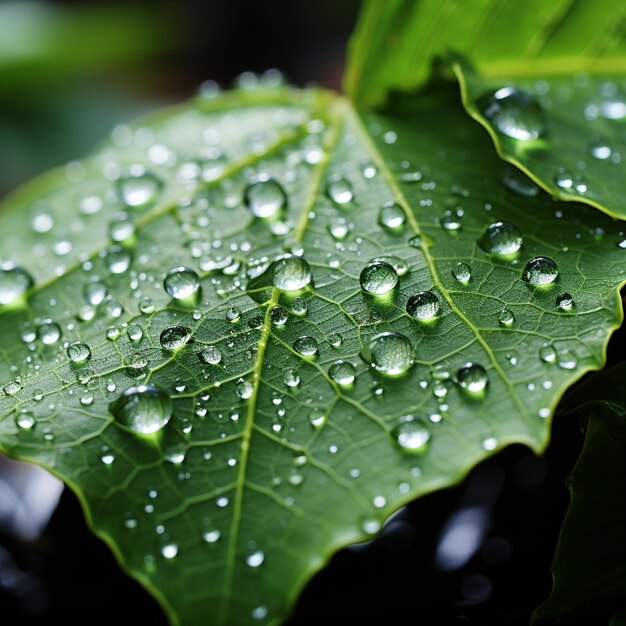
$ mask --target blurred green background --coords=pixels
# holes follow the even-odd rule
[[[212,79],[228,87],[241,71],[263,72],[269,68],[279,68],[292,83],[303,86],[312,82],[338,89],[343,68],[346,40],[352,29],[358,7],[358,0],[299,2],[286,0],[265,2],[210,0],[204,2],[157,0],[149,2],[70,0],[60,1],[0,0],[0,196],[45,169],[83,156],[118,123],[128,121],[145,112],[192,96],[204,80]]]

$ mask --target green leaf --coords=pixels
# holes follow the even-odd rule
[[[93,529],[110,544],[124,567],[158,597],[172,621],[186,626],[283,621],[303,585],[339,547],[370,537],[393,511],[415,497],[458,482],[477,462],[512,442],[523,442],[539,452],[547,444],[551,412],[564,390],[586,370],[602,366],[608,336],[623,318],[617,290],[626,277],[617,224],[586,205],[556,203],[518,179],[523,196],[502,184],[503,167],[482,129],[468,121],[451,85],[431,89],[427,98],[399,100],[386,114],[360,116],[346,100],[325,92],[267,89],[226,93],[212,100],[200,99],[113,133],[113,142],[91,157],[33,182],[9,198],[0,214],[3,260],[26,268],[35,285],[18,298],[28,280],[8,265],[1,276],[0,359],[0,444],[10,455],[40,463],[61,477],[78,493]],[[541,286],[521,280],[527,261],[541,255],[558,263],[557,281]],[[502,220],[516,224],[524,241],[499,226],[485,239],[485,227]],[[485,253],[506,235],[508,257]],[[563,310],[554,303],[561,292],[572,294],[573,306]],[[378,292],[398,279],[386,296],[363,292],[360,279]]]
[[[592,376],[565,398],[560,410],[588,415],[584,448],[568,482],[571,493],[571,502],[563,524],[552,568],[554,584],[550,598],[535,611],[535,620],[557,616],[562,618],[569,615],[584,616],[592,623],[608,623],[613,613],[624,607],[626,591],[626,502],[623,496],[626,477],[626,393],[624,387],[626,364],[622,364]],[[621,623],[616,615],[615,623]]]
[[[532,78],[511,80],[482,78],[464,60],[457,57],[453,62],[453,68],[460,82],[463,102],[469,114],[488,130],[501,157],[517,166],[548,192],[561,200],[585,202],[619,218],[626,218],[626,206],[623,201],[625,189],[626,163],[622,158],[626,151],[626,139],[622,129],[626,116],[626,80],[578,74],[539,80]]]
[[[626,57],[626,40],[623,36],[623,8],[620,3],[603,0],[557,0],[552,2],[529,0],[523,3],[486,0],[365,0],[350,45],[345,81],[346,92],[357,102],[368,105],[379,105],[391,90],[408,90],[424,86],[430,75],[432,61],[442,53],[452,50],[465,54],[475,63],[483,74],[490,77],[523,77],[534,76],[542,79],[550,75],[570,75],[584,71],[600,73],[622,73]]]

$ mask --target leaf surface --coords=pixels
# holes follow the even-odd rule
[[[552,569],[554,582],[551,597],[535,611],[535,620],[557,616],[561,617],[569,615],[584,616],[594,623],[607,623],[613,613],[623,608],[626,595],[626,503],[623,496],[626,472],[626,396],[623,383],[626,372],[626,365],[620,365],[592,376],[565,398],[560,410],[568,413],[575,412],[588,418],[584,448],[568,482],[571,495],[571,502],[563,524]]]
[[[462,59],[456,58],[452,65],[461,85],[462,98],[468,113],[488,130],[501,157],[517,166],[548,192],[561,200],[585,202],[621,219],[626,218],[626,204],[624,200],[624,182],[626,175],[626,136],[623,131],[626,114],[626,81],[622,78],[576,74],[539,80],[532,78],[510,80],[482,78]],[[530,100],[512,101],[530,96]],[[511,89],[516,95],[509,96]]]
[[[410,90],[424,86],[430,75],[432,61],[440,54],[452,50],[466,54],[484,75],[513,78],[533,76],[541,78],[551,75],[571,75],[579,72],[622,73],[626,56],[626,40],[623,36],[625,12],[621,3],[591,0],[530,0],[524,3],[496,0],[365,0],[350,45],[345,82],[346,90],[357,102],[367,105],[380,105],[391,90]]]
[[[79,496],[93,529],[110,544],[126,570],[156,595],[172,621],[186,626],[283,621],[303,585],[339,547],[370,537],[394,510],[415,497],[458,482],[477,462],[509,443],[522,442],[539,451],[547,444],[551,411],[567,386],[585,371],[602,366],[607,338],[623,317],[617,291],[626,276],[618,226],[588,206],[558,203],[520,179],[515,191],[503,184],[504,167],[480,127],[468,121],[450,86],[438,86],[423,98],[397,100],[386,114],[358,115],[347,101],[325,92],[277,88],[226,93],[212,100],[198,100],[113,132],[111,143],[86,160],[40,178],[8,198],[0,214],[3,262],[17,263],[34,277],[34,287],[3,306],[0,319],[0,446],[11,455],[39,463],[63,478]],[[487,226],[502,220],[517,225],[523,239],[519,252],[497,257],[480,247]],[[558,264],[558,279],[541,287],[521,280],[527,261],[547,255]],[[386,274],[373,276],[374,292],[398,269],[397,285],[383,297],[364,292],[359,281],[364,267],[382,256]],[[136,434],[122,418],[139,405],[142,416],[164,417],[171,399],[172,419],[153,434]],[[197,274],[199,287],[186,301],[170,297],[189,282],[164,290],[169,272],[183,265]],[[432,320],[418,320],[406,313],[410,297],[430,290],[440,306]],[[142,404],[147,384],[161,390],[160,403]],[[557,295],[567,290],[574,301],[568,310],[555,306]],[[458,281],[460,262],[469,266],[469,280]]]

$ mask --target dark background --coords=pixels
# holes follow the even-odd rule
[[[0,196],[44,169],[81,157],[117,123],[129,120],[141,113],[192,96],[204,80],[213,79],[228,87],[240,71],[279,68],[290,82],[303,86],[313,83],[339,89],[347,37],[353,27],[358,5],[357,0],[248,2],[231,0],[200,2],[89,2],[79,0],[30,5],[37,21],[52,8],[55,25],[67,23],[78,29],[93,9],[112,17],[99,40],[74,46],[70,28],[57,36],[69,44],[70,54],[54,51],[36,62],[0,62]],[[565,483],[585,438],[576,417],[555,419],[553,443],[540,459],[521,446],[512,446],[478,466],[460,486],[429,495],[407,506],[389,522],[377,540],[343,550],[307,585],[288,626],[343,624],[527,625],[533,608],[548,596],[551,586],[550,565],[569,498]],[[66,490],[43,535],[35,541],[23,541],[0,531],[0,625],[31,626],[58,623],[68,626],[105,623],[166,626],[159,608],[139,585],[122,574],[108,549],[86,529],[77,499]],[[484,514],[481,545],[470,559],[452,571],[442,571],[433,560],[446,522],[467,507],[479,507]],[[107,57],[107,46],[119,45],[116,11],[121,21],[130,5],[144,26],[135,32],[136,44],[116,59]],[[619,332],[612,341],[609,361],[619,360],[625,334]],[[9,3],[0,2],[0,38],[2,34],[2,11]],[[89,62],[77,63],[78,55],[94,56]]]

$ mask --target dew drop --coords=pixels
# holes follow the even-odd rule
[[[484,251],[490,254],[497,255],[509,255],[518,252],[522,245],[523,241],[521,233],[517,227],[507,222],[496,222],[489,225],[478,241],[479,247]]]
[[[204,348],[199,354],[199,359],[204,363],[210,365],[218,365],[222,360],[223,356],[221,350],[216,346],[212,345]]]
[[[414,420],[413,416],[406,416],[401,418],[398,424],[392,429],[391,434],[395,443],[405,452],[414,453],[419,453],[424,451],[430,439],[430,434],[426,427],[420,422]]]
[[[563,351],[558,353],[557,358],[557,364],[559,368],[566,370],[572,370],[576,368],[578,364],[578,359],[574,353],[568,350]]]
[[[409,339],[405,336],[396,332],[387,332],[376,335],[372,338],[369,344],[369,354],[371,366],[380,373],[391,376],[397,376],[406,373],[413,364],[413,350]]]
[[[237,323],[241,318],[241,312],[239,309],[232,307],[234,308],[229,308],[226,312],[226,320],[231,323]]]
[[[404,227],[406,220],[406,215],[401,206],[396,203],[388,202],[381,207],[378,217],[379,224],[384,228],[391,231],[397,231]]]
[[[538,186],[524,174],[514,167],[507,167],[504,172],[502,181],[505,186],[512,191],[517,194],[524,197],[534,197],[538,195],[540,191]]]
[[[134,342],[140,341],[143,337],[143,331],[142,327],[138,324],[131,323],[127,329],[127,335],[130,340]]]
[[[107,293],[107,288],[103,283],[99,282],[90,282],[85,285],[84,290],[84,296],[87,303],[93,306],[97,306],[101,304],[105,300]]]
[[[23,412],[17,414],[15,418],[15,422],[17,427],[22,430],[29,431],[34,427],[36,422],[35,418],[33,414],[28,412]]]
[[[119,275],[125,273],[128,269],[132,261],[132,256],[130,251],[119,245],[113,245],[106,252],[105,260],[108,269],[112,274]]]
[[[436,295],[429,291],[421,291],[411,296],[407,301],[406,310],[413,318],[424,321],[433,319],[437,314],[440,308],[439,300]]]
[[[72,363],[77,364],[81,364],[87,362],[91,357],[91,349],[87,344],[83,342],[78,341],[73,343],[68,346],[66,352],[68,357]]]
[[[145,434],[153,433],[163,428],[169,421],[172,415],[173,407],[170,396],[164,391],[152,383],[130,388],[124,391],[117,400],[110,405],[110,409],[115,419],[122,425],[135,432]]]
[[[270,319],[273,326],[280,327],[284,326],[287,322],[289,317],[288,311],[283,307],[279,305],[275,305],[270,310]]]
[[[286,385],[290,387],[297,387],[300,383],[300,378],[296,371],[289,369],[284,374],[283,380]]]
[[[364,291],[373,295],[384,295],[393,289],[396,285],[398,281],[398,276],[393,266],[386,262],[382,261],[375,261],[367,264],[362,270],[359,278],[361,287]]]
[[[342,219],[334,220],[328,225],[328,230],[331,236],[337,241],[341,241],[345,240],[350,231],[350,225],[346,221]]]
[[[147,171],[141,166],[134,166],[130,173],[119,178],[117,182],[117,189],[119,197],[127,206],[135,208],[142,207],[147,205],[155,200],[163,187],[162,181],[154,174]]]
[[[263,563],[265,559],[265,555],[263,551],[257,550],[252,553],[246,557],[246,564],[250,567],[254,568],[258,567]]]
[[[338,360],[330,366],[328,373],[331,379],[337,384],[341,386],[350,386],[355,380],[355,367],[350,363],[342,360]]]
[[[179,548],[178,548],[177,544],[171,543],[164,545],[161,549],[161,553],[164,558],[169,559],[173,559],[178,553]]]
[[[508,327],[512,325],[515,319],[513,312],[507,308],[503,308],[498,314],[498,321],[500,325]]]
[[[452,269],[452,274],[455,279],[460,283],[465,285],[470,282],[471,276],[471,269],[467,264],[462,262],[458,262]]]
[[[439,218],[439,223],[443,229],[451,233],[453,233],[461,229],[462,225],[461,220],[461,216],[457,212],[447,211]]]
[[[11,262],[0,262],[0,306],[11,304],[23,296],[34,283],[32,278],[28,272],[19,266]]]
[[[327,178],[326,189],[326,193],[331,200],[337,204],[342,205],[346,204],[352,201],[354,195],[352,186],[350,182],[342,176],[338,174],[334,174]]]
[[[462,390],[470,394],[478,394],[484,391],[488,384],[488,376],[486,370],[480,364],[468,362],[458,370],[456,379],[459,386]]]
[[[166,292],[173,298],[177,300],[184,300],[191,297],[198,291],[200,284],[199,277],[195,271],[185,266],[181,266],[170,269],[164,280],[164,287]]]
[[[202,536],[203,540],[208,543],[216,543],[220,538],[221,534],[219,530],[211,530],[203,533]]]
[[[541,108],[531,95],[514,87],[508,86],[499,89],[489,97],[483,112],[485,116],[495,127],[501,133],[514,139],[524,141],[537,139],[545,133],[545,125],[543,112]]]
[[[294,341],[293,347],[296,352],[301,355],[307,357],[315,357],[318,353],[318,346],[317,342],[313,337],[309,336],[302,336]]]
[[[19,379],[16,379],[5,384],[2,388],[3,392],[8,395],[15,395],[21,391],[23,387]]]
[[[61,338],[61,328],[57,323],[51,320],[49,320],[39,325],[37,332],[37,336],[42,343],[46,345],[51,345],[56,343]]]
[[[235,395],[239,398],[244,400],[249,399],[253,395],[254,391],[254,386],[248,381],[244,379],[239,379],[235,385]]]
[[[562,292],[556,296],[555,305],[562,310],[566,311],[572,309],[574,305],[573,297],[567,292]]]
[[[540,347],[539,354],[540,358],[543,362],[551,364],[556,362],[556,358],[557,356],[555,348],[550,344],[546,344]]]
[[[284,209],[287,203],[287,196],[283,188],[278,181],[270,177],[266,174],[261,174],[245,188],[244,195],[244,201],[251,214],[260,218],[267,218],[275,216]]]
[[[272,283],[275,288],[285,291],[296,291],[302,289],[311,282],[312,277],[310,267],[306,260],[301,257],[288,255],[273,262],[270,269],[270,275]]]
[[[522,280],[530,284],[537,285],[543,285],[552,283],[557,279],[559,272],[556,264],[551,258],[540,256],[532,259],[526,264],[522,274]]]
[[[166,350],[173,351],[178,349],[185,345],[191,339],[191,332],[189,328],[180,326],[171,326],[162,330],[159,337],[161,347]]]

